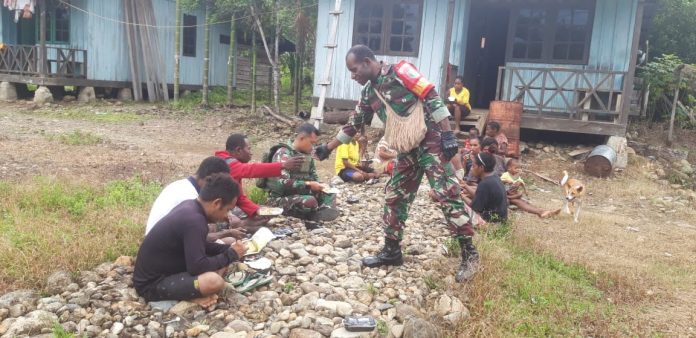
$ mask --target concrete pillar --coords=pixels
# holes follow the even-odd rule
[[[93,87],[82,87],[80,91],[78,97],[78,101],[81,102],[86,103],[95,101],[96,99],[95,91]]]
[[[9,82],[1,82],[0,85],[0,101],[4,101],[9,102],[17,100],[17,93],[16,88],[14,84]]]
[[[130,88],[123,88],[119,90],[117,98],[120,101],[132,101],[133,99],[132,92]]]

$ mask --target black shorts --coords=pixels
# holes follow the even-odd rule
[[[141,295],[148,301],[177,300],[188,300],[202,297],[198,282],[198,276],[192,276],[187,271],[162,278],[148,287]]]

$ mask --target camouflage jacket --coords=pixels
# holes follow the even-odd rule
[[[406,116],[410,107],[417,102],[418,97],[404,86],[403,82],[396,73],[392,65],[383,64],[381,72],[374,84],[369,82],[363,87],[359,102],[356,108],[356,113],[351,118],[348,124],[344,126],[338,134],[336,138],[344,144],[351,141],[364,124],[370,124],[375,113],[384,123],[387,117],[385,106],[375,93],[377,89],[398,115]],[[426,123],[429,130],[436,129],[436,124],[449,117],[449,112],[435,89],[431,89],[423,99]]]
[[[267,188],[271,197],[280,197],[301,194],[309,194],[310,190],[304,183],[308,181],[318,181],[318,177],[314,161],[311,155],[300,153],[290,146],[287,148],[284,147],[277,150],[272,159],[272,162],[278,162],[282,163],[295,156],[304,156],[305,161],[300,170],[291,172],[283,169],[280,177],[268,179]]]

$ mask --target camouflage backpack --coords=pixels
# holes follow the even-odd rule
[[[270,148],[268,152],[264,153],[262,160],[263,163],[271,163],[273,160],[273,158],[277,151],[282,148],[291,149],[289,145],[281,143],[275,145]],[[257,178],[256,185],[258,188],[265,189],[267,188],[267,184],[268,178]]]

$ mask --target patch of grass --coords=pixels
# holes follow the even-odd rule
[[[366,291],[373,297],[377,296],[377,295],[379,292],[379,290],[371,283],[370,283],[366,285]]]
[[[447,251],[447,256],[452,257],[459,257],[461,253],[461,248],[458,239],[452,237],[448,237],[444,242],[443,244],[445,247]]]
[[[295,289],[295,284],[291,282],[288,282],[283,285],[283,292],[288,293],[289,293]]]
[[[176,109],[190,111],[201,107],[202,95],[200,91],[195,91],[185,97],[181,97],[177,103],[172,101],[171,106]],[[227,101],[227,91],[226,87],[214,87],[209,91],[208,100],[210,106],[226,105]],[[236,106],[251,106],[251,90],[234,90],[233,103]],[[288,114],[294,110],[294,95],[287,95],[287,88],[281,89],[280,102],[281,111]],[[273,103],[272,95],[268,89],[261,89],[256,91],[257,103],[257,107],[261,107],[265,105],[272,107]],[[311,86],[307,86],[303,92],[300,108],[309,111],[312,105],[311,98]]]
[[[54,109],[50,110],[42,109],[30,113],[44,116],[42,117],[75,120],[81,120],[108,123],[122,123],[143,121],[149,118],[145,115],[139,115],[133,112],[116,112],[110,111],[110,107],[72,107],[68,109]]]
[[[78,146],[83,145],[94,145],[99,144],[104,142],[103,138],[90,132],[83,132],[76,129],[74,132],[61,134],[56,137],[51,137],[51,139],[57,139],[60,143],[68,145]]]
[[[469,307],[473,318],[455,329],[456,336],[607,336],[616,335],[612,327],[613,321],[617,315],[615,306],[607,300],[604,292],[597,287],[598,278],[579,265],[565,263],[547,254],[541,254],[515,243],[508,236],[498,237],[488,236],[479,246],[484,260],[482,268],[468,290]]]
[[[143,181],[137,178],[109,182],[100,186],[69,182],[41,177],[18,182],[0,184],[0,198],[3,202],[0,211],[0,291],[25,287],[39,288],[43,286],[48,275],[57,270],[78,271],[92,268],[102,262],[112,260],[122,255],[135,255],[143,235],[145,221],[150,205],[161,189],[158,184]]]
[[[440,282],[437,277],[430,275],[424,277],[424,282],[429,289],[433,290],[441,288],[441,286]]]
[[[76,338],[75,334],[66,331],[63,326],[59,323],[55,323],[52,329],[52,333],[54,338]]]
[[[376,329],[380,336],[386,336],[389,332],[389,328],[387,324],[384,320],[378,319],[376,325]]]

